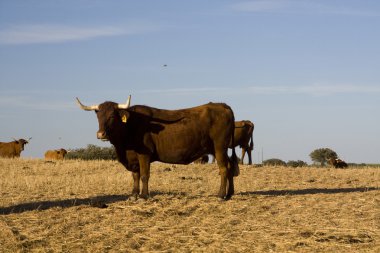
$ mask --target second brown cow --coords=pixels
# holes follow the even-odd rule
[[[46,151],[44,155],[45,159],[48,160],[63,160],[67,153],[68,153],[66,149],[60,148],[62,149],[50,150]]]

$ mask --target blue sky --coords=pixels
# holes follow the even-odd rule
[[[380,163],[380,32],[380,2],[365,0],[305,0],[229,1],[225,0],[193,1],[171,1],[39,0],[24,1],[0,0],[0,141],[9,141],[13,138],[33,138],[21,156],[26,157],[41,157],[47,149],[84,147],[88,144],[109,145],[96,139],[97,121],[95,114],[80,110],[75,103],[75,97],[79,97],[84,104],[96,104],[109,100],[123,103],[131,93],[133,104],[143,104],[166,109],[186,108],[214,101],[227,103],[233,108],[236,120],[248,119],[255,123],[254,139],[255,143],[254,162],[261,161],[262,151],[265,159],[302,160],[310,163],[309,153],[317,148],[328,147],[336,151],[341,158],[349,162]]]

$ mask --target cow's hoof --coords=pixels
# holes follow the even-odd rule
[[[140,198],[135,201],[138,203],[143,203],[147,202],[147,199],[141,198]]]
[[[224,200],[229,201],[227,200],[231,200],[232,196],[233,195],[226,195],[224,199]]]
[[[149,198],[149,194],[141,194],[140,197],[141,199],[148,200]]]
[[[138,199],[138,194],[132,194],[130,198],[131,201],[137,201]]]

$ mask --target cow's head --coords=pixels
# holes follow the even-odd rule
[[[27,139],[29,140],[21,139],[18,140],[14,139],[14,142],[18,145],[19,145],[21,151],[25,150],[24,149],[24,146],[29,143],[27,142],[32,138]]]
[[[63,157],[68,153],[65,149],[61,148],[62,149],[57,150],[57,153]]]
[[[97,133],[97,138],[105,141],[110,140],[110,137],[115,134],[118,134],[118,130],[123,124],[127,122],[129,114],[126,109],[130,106],[130,100],[131,96],[129,96],[127,102],[124,104],[119,104],[112,102],[105,102],[99,105],[87,106],[83,105],[77,97],[77,102],[81,109],[88,111],[95,111],[97,115],[99,126]]]

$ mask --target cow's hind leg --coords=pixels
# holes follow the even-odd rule
[[[218,196],[223,199],[230,199],[234,193],[234,189],[233,176],[232,170],[228,168],[228,157],[226,153],[224,152],[216,152],[216,158],[219,169],[220,170],[221,182]]]
[[[252,149],[249,149],[248,147],[247,152],[248,157],[249,161],[248,164],[251,165],[252,165]]]
[[[231,198],[234,193],[234,177],[232,169],[229,169],[227,172],[228,185],[227,188],[227,194],[225,198],[227,200],[231,199]]]
[[[140,192],[140,171],[136,171],[138,172],[132,172],[133,179],[134,181],[133,185],[132,196],[136,199],[137,199]]]

